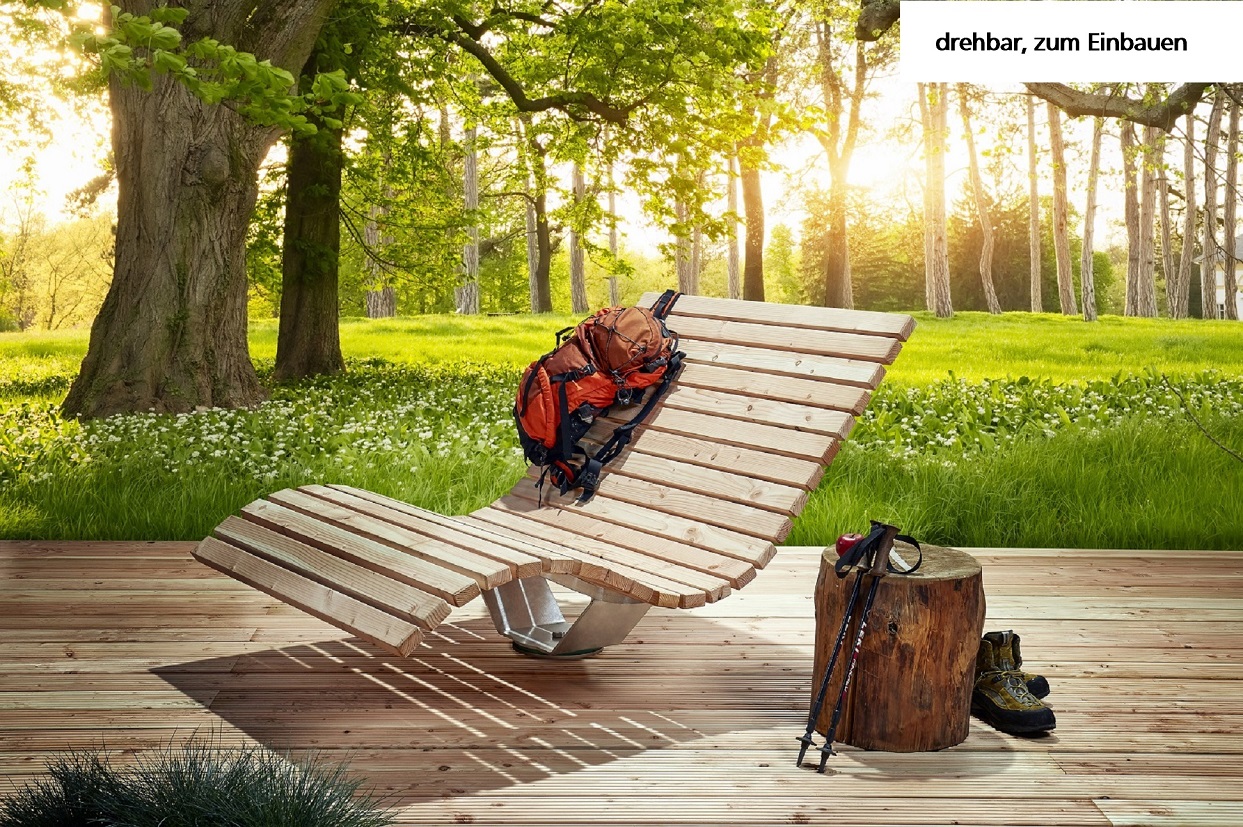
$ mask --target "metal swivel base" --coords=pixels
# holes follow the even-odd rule
[[[515,651],[542,658],[571,659],[586,657],[599,651],[606,646],[622,642],[649,608],[648,604],[567,575],[551,575],[547,578],[540,576],[514,580],[482,594],[498,632],[511,638]],[[591,602],[572,623],[567,622],[549,584],[549,579],[590,597]]]

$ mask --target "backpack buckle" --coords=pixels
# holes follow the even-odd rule
[[[575,500],[580,503],[584,503],[591,499],[598,487],[602,465],[601,461],[590,457],[580,471],[575,481],[582,489],[582,494]]]

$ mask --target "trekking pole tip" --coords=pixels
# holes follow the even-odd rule
[[[810,747],[814,745],[810,734],[806,734],[797,738],[801,745],[796,763],[796,767],[801,767],[807,752]]]
[[[838,754],[831,749],[831,745],[827,745],[821,748],[820,762],[818,768],[818,773],[825,774],[827,762],[829,757]]]

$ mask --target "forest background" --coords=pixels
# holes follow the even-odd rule
[[[1243,483],[1229,455],[1243,398],[1233,340],[1235,273],[1239,90],[1234,83],[1027,85],[1016,89],[896,81],[896,25],[887,3],[658,0],[553,5],[294,0],[220,4],[216,15],[138,1],[114,7],[34,0],[0,6],[0,33],[13,57],[0,70],[6,148],[0,262],[0,356],[5,536],[195,536],[265,488],[332,477],[447,510],[472,506],[521,470],[503,409],[516,368],[544,348],[526,336],[651,289],[878,310],[924,310],[909,375],[900,364],[809,508],[794,540],[809,543],[882,511],[933,540],[966,544],[1239,546],[1243,529],[1232,509]],[[472,353],[490,365],[451,364]],[[1196,489],[1207,468],[1219,486]]]

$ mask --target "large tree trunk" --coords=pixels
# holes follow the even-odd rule
[[[738,223],[736,219],[738,203],[737,161],[735,153],[731,153],[728,160],[727,199],[727,211],[729,215],[727,227],[727,281],[728,299],[740,299],[742,295],[740,257],[738,242]]]
[[[1077,315],[1069,238],[1067,190],[1067,173],[1059,110],[1053,104],[1048,104],[1050,143],[1053,165],[1053,232],[1059,294],[1060,311],[1066,315]]]
[[[1157,128],[1147,125],[1143,132],[1141,185],[1139,270],[1136,284],[1135,315],[1149,318],[1157,316],[1155,293],[1155,241],[1156,165],[1160,156],[1157,152]]]
[[[1093,133],[1087,187],[1087,196],[1084,223],[1081,263],[1081,293],[1084,321],[1097,321],[1097,307],[1094,276],[1094,226],[1097,203],[1098,174],[1103,125],[1103,118],[1094,118]]]
[[[1221,116],[1226,96],[1218,89],[1214,93],[1214,102],[1209,117],[1208,130],[1204,149],[1205,181],[1201,278],[1202,318],[1213,319],[1218,317],[1216,296],[1217,292],[1217,266],[1220,250],[1217,240],[1217,182],[1216,161],[1221,124]]]
[[[1194,240],[1197,216],[1197,205],[1195,193],[1195,173],[1194,112],[1189,112],[1184,119],[1184,201],[1185,209],[1180,260],[1176,279],[1171,279],[1167,274],[1167,294],[1170,317],[1177,319],[1186,318],[1189,314],[1189,287],[1194,254]]]
[[[926,300],[927,307],[939,317],[951,317],[953,312],[950,292],[945,200],[945,149],[946,141],[948,84],[918,84],[926,168],[926,179],[924,191],[924,221]]]
[[[745,154],[740,156],[740,182],[746,222],[743,271],[742,299],[754,301],[764,301],[763,256],[765,233],[765,218],[759,169],[757,164],[749,163]]]
[[[1037,313],[1043,311],[1040,218],[1040,205],[1038,193],[1038,164],[1035,122],[1035,98],[1031,95],[1027,95],[1027,119],[1029,190],[1029,250],[1030,272],[1030,299],[1031,311]]]
[[[68,416],[91,417],[134,411],[188,411],[200,406],[240,407],[259,403],[265,396],[248,356],[245,236],[257,194],[257,170],[278,133],[249,123],[229,107],[204,104],[168,76],[156,76],[151,92],[114,78],[109,85],[113,122],[113,154],[119,191],[114,275],[106,298],[92,328],[89,349],[62,409]],[[233,44],[294,73],[302,68],[334,0],[265,0],[259,3],[232,0],[195,6],[180,29],[190,39],[207,36]],[[151,8],[150,2],[121,2],[124,11],[142,14]]]
[[[1232,99],[1230,104],[1226,146],[1226,176],[1224,194],[1224,221],[1223,232],[1225,248],[1222,252],[1224,267],[1224,318],[1231,320],[1238,320],[1236,269],[1237,238],[1236,209],[1239,198],[1236,188],[1237,180],[1240,111],[1238,102]]]
[[[279,382],[338,372],[344,369],[339,337],[338,275],[340,242],[340,197],[342,165],[341,150],[342,130],[327,127],[317,116],[309,116],[319,131],[313,136],[293,139],[290,147],[282,261],[282,296],[274,378]],[[314,74],[316,58],[313,54],[304,73]]]
[[[981,225],[982,245],[979,263],[979,273],[989,313],[998,314],[1002,312],[995,290],[992,273],[994,243],[994,237],[988,196],[985,192],[974,141],[966,90],[966,84],[959,84],[958,89],[959,108],[969,155],[969,177],[977,212]]]
[[[572,226],[569,233],[571,298],[573,312],[577,314],[587,313],[589,309],[585,277],[585,257],[579,231]],[[572,175],[572,188],[574,203],[576,207],[585,199],[585,181],[582,166],[576,162],[573,166]]]
[[[287,169],[287,194],[282,247],[282,290],[274,380],[287,381],[340,372],[344,367],[339,337],[340,196],[343,164],[341,128],[331,128],[314,112],[307,115],[318,131],[313,135],[291,139]],[[302,72],[304,80],[322,69],[337,69],[319,49],[313,50]]]

